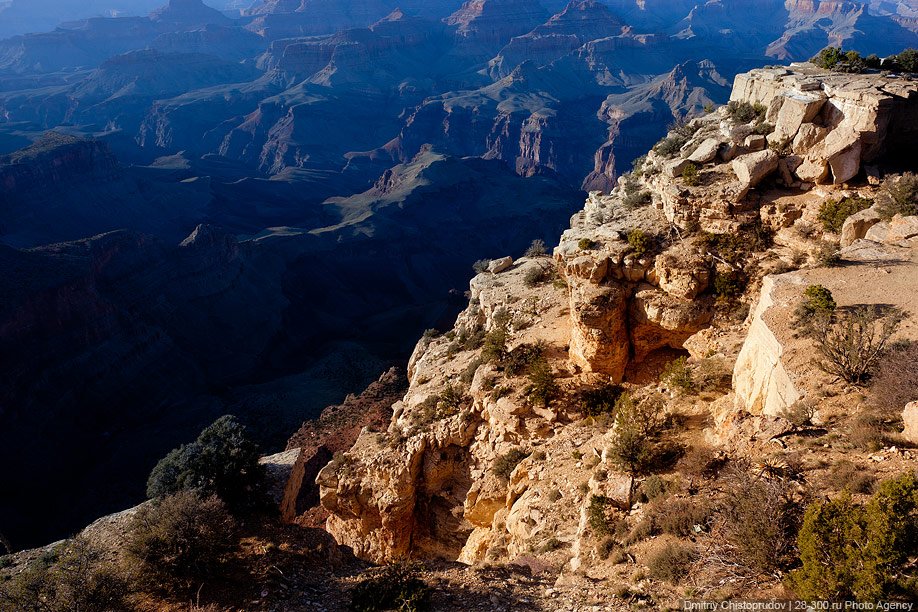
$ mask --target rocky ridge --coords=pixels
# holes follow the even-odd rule
[[[477,563],[509,561],[555,569],[558,588],[570,588],[582,579],[623,581],[639,591],[652,588],[632,576],[635,566],[646,565],[654,543],[637,545],[623,560],[610,565],[598,551],[603,537],[591,518],[597,497],[626,525],[636,524],[653,509],[639,500],[643,480],[617,467],[611,452],[613,429],[601,418],[588,417],[584,393],[620,383],[638,401],[652,403],[687,426],[673,434],[691,454],[710,447],[711,456],[769,464],[796,429],[784,416],[799,399],[821,402],[820,423],[846,418],[849,393],[829,377],[812,375],[813,346],[787,328],[787,319],[808,283],[830,286],[842,305],[891,299],[913,316],[900,333],[901,339],[917,339],[914,304],[916,253],[914,218],[875,219],[867,212],[846,222],[842,269],[819,264],[818,247],[834,236],[819,228],[819,206],[829,198],[877,195],[872,165],[896,152],[901,131],[915,111],[918,91],[913,82],[877,75],[842,77],[797,64],[789,69],[756,70],[737,78],[731,100],[754,112],[745,122],[736,105],[722,108],[676,129],[608,194],[593,192],[552,255],[497,261],[471,281],[470,303],[449,333],[420,340],[409,363],[409,387],[386,428],[364,428],[353,447],[324,467],[317,477],[322,505],[330,514],[326,529],[360,558],[382,563],[408,557]],[[665,364],[681,355],[712,384],[690,399],[659,376]],[[545,358],[555,385],[548,399],[539,394],[538,379],[506,364],[535,350]],[[889,470],[909,464],[913,457],[894,448],[879,458]],[[724,245],[731,233],[740,236],[744,257],[732,258]],[[505,359],[493,357],[495,337],[506,338]],[[743,278],[736,293],[725,280]],[[675,592],[657,589],[658,603]]]

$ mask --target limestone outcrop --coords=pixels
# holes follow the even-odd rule
[[[787,412],[797,404],[816,400],[833,381],[815,366],[816,346],[798,333],[794,312],[809,284],[829,287],[840,306],[865,303],[898,305],[918,317],[918,305],[913,304],[918,225],[909,217],[884,220],[871,208],[846,222],[840,252],[847,265],[831,269],[818,265],[823,240],[839,238],[820,230],[819,209],[827,197],[876,196],[876,185],[846,187],[803,181],[799,173],[826,173],[819,180],[838,179],[872,155],[878,138],[887,146],[896,138],[889,131],[912,94],[882,94],[873,80],[859,99],[834,78],[804,66],[792,71],[754,71],[737,82],[733,98],[749,107],[716,110],[677,128],[608,193],[591,191],[583,209],[575,214],[551,256],[496,259],[470,282],[469,304],[448,333],[423,337],[408,363],[409,389],[394,405],[390,423],[364,428],[352,448],[337,455],[317,476],[321,504],[330,514],[326,529],[360,557],[379,562],[414,556],[469,563],[527,558],[537,551],[559,551],[560,566],[588,574],[601,566],[603,533],[597,512],[633,524],[650,512],[637,495],[642,482],[613,459],[616,423],[608,417],[613,408],[590,411],[584,394],[601,389],[625,390],[633,402],[648,402],[662,419],[678,404],[701,422],[714,419],[699,437],[722,445],[721,450],[753,457],[781,445],[796,428]],[[661,373],[680,355],[688,359],[706,390],[688,399]],[[757,116],[746,122],[736,117],[750,110]],[[526,366],[541,358],[535,376]]]

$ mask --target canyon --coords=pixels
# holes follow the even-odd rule
[[[558,353],[569,343],[572,369],[625,381],[641,363],[677,353],[713,320],[710,260],[691,246],[652,261],[628,258],[621,228],[734,230],[765,208],[754,185],[731,182],[697,193],[674,188],[671,161],[647,157],[661,173],[645,180],[656,206],[617,213],[621,176],[675,124],[729,100],[734,75],[769,63],[807,59],[829,43],[884,55],[918,44],[914,7],[906,2],[678,2],[489,0],[422,2],[264,1],[240,11],[195,0],[173,0],[154,10],[137,3],[130,16],[99,17],[118,3],[96,3],[34,33],[23,29],[0,41],[0,379],[0,459],[17,462],[38,437],[46,441],[47,460],[4,475],[0,485],[15,493],[0,511],[0,530],[20,549],[66,536],[96,517],[143,499],[143,478],[158,458],[224,412],[240,413],[268,446],[283,447],[291,431],[409,357],[416,338],[427,328],[488,329],[507,296],[541,260],[524,261],[505,274],[509,289],[477,276],[469,290],[479,309],[466,310],[465,288],[475,260],[522,254],[534,238],[555,244],[588,191],[598,191],[563,236],[556,252],[570,295],[525,295],[537,312],[555,312]],[[414,441],[390,522],[412,522],[408,500],[421,499],[443,530],[416,535],[421,550],[478,560],[499,540],[523,546],[500,529],[501,484],[488,482],[472,497],[439,488],[450,478],[466,484],[465,461],[476,456],[476,477],[508,440],[523,440],[520,421],[568,417],[532,416],[516,397],[498,406],[478,407],[443,431]],[[911,118],[880,126],[889,139],[864,135],[877,117],[857,111],[864,98],[881,106],[883,96],[833,93],[838,76],[821,78],[826,93],[817,124],[806,107],[802,119],[771,102],[800,77],[775,70],[733,86],[733,99],[761,102],[802,161],[788,185],[850,179],[911,139]],[[413,384],[395,417],[404,420],[459,364],[434,364],[446,347],[441,338],[412,358]],[[338,537],[357,540],[375,509],[357,508],[326,468],[322,496]],[[380,560],[408,551],[405,536],[382,531],[354,549]],[[448,456],[421,494],[412,479],[434,447]],[[488,453],[474,456],[475,428],[485,421],[502,434],[478,442]],[[437,371],[424,393],[417,388],[418,363]],[[710,114],[701,119],[706,140],[722,138]],[[608,245],[586,254],[576,245],[583,237]],[[711,176],[729,176],[736,164],[720,159]],[[16,2],[2,8],[0,20],[24,9]],[[620,216],[618,229],[603,228],[603,216]],[[455,517],[466,505],[475,522]],[[383,444],[359,437],[363,449]],[[813,143],[797,152],[802,133]]]

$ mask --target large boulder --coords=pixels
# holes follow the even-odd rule
[[[903,436],[909,441],[914,444],[918,444],[918,402],[912,402],[905,406],[902,415],[904,426]]]
[[[792,147],[794,153],[801,155],[805,154],[817,144],[823,140],[829,131],[826,128],[809,123],[801,126],[793,140]]]
[[[710,298],[687,300],[677,298],[648,284],[643,284],[638,287],[630,306],[629,323],[634,360],[640,362],[655,350],[666,347],[677,349],[683,348],[685,341],[694,334],[709,326],[714,314],[713,302]]]
[[[688,161],[697,164],[705,164],[714,161],[717,155],[721,143],[718,139],[712,138],[708,138],[702,142],[688,158]]]
[[[743,155],[733,160],[732,167],[741,184],[745,187],[749,188],[754,187],[764,179],[778,169],[779,157],[777,153],[771,150],[765,150],[757,152]]]
[[[305,456],[301,448],[296,448],[281,453],[261,458],[258,463],[265,467],[266,474],[267,492],[273,501],[277,504],[283,521],[290,522],[294,520],[299,510],[297,504],[303,484],[305,469]]]
[[[791,140],[796,136],[802,125],[812,122],[819,113],[826,100],[826,96],[820,92],[807,93],[792,91],[785,94],[777,118],[774,131],[769,139],[773,142],[783,143]]]
[[[585,371],[606,374],[616,381],[621,381],[628,363],[630,350],[627,324],[628,290],[615,282],[602,286],[587,282],[574,282],[570,288],[571,326],[570,360]]]
[[[494,274],[498,274],[508,269],[513,266],[513,261],[512,257],[507,256],[509,257],[505,257],[493,260],[489,263],[488,268],[489,272]]]
[[[875,208],[869,208],[851,215],[845,221],[843,225],[840,242],[843,248],[851,245],[857,240],[864,238],[871,228],[882,220],[880,215]]]

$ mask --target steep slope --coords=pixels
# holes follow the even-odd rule
[[[360,557],[382,563],[406,557],[464,563],[525,565],[557,577],[551,596],[572,596],[572,607],[627,607],[632,603],[663,609],[678,605],[688,585],[713,594],[729,583],[732,598],[779,597],[788,583],[764,575],[733,546],[766,537],[723,530],[729,521],[758,519],[766,502],[756,501],[741,515],[732,513],[748,483],[768,482],[769,491],[781,491],[788,517],[818,496],[851,496],[849,480],[838,478],[839,462],[870,474],[871,482],[914,471],[914,452],[896,447],[898,426],[881,428],[887,437],[863,454],[858,428],[885,390],[854,386],[812,367],[821,354],[791,315],[810,283],[832,288],[843,308],[881,303],[901,308],[908,318],[893,337],[907,344],[918,338],[914,293],[918,286],[918,217],[900,215],[884,222],[875,208],[845,222],[839,266],[825,266],[819,251],[837,237],[818,218],[825,202],[846,196],[873,199],[882,191],[859,170],[862,164],[883,159],[898,137],[884,126],[906,124],[918,107],[918,87],[893,77],[833,75],[806,65],[758,70],[737,77],[731,97],[736,103],[763,103],[776,128],[766,137],[725,107],[672,130],[666,145],[656,148],[608,193],[591,192],[583,210],[574,215],[553,255],[498,259],[471,281],[469,304],[450,331],[421,338],[408,365],[409,388],[384,427],[364,429],[351,449],[330,461],[317,478],[329,533]],[[861,144],[846,148],[847,162],[840,165],[831,149],[802,137],[824,124],[828,143],[847,137]],[[826,169],[853,168],[847,175],[825,173],[818,186],[801,178],[797,157]],[[686,553],[678,571],[669,571],[676,550]],[[895,601],[910,601],[910,592],[889,589]],[[899,404],[882,409],[894,420],[903,407]],[[804,99],[803,91],[823,93],[823,100]],[[805,419],[794,415],[802,404],[812,411]],[[766,149],[767,140],[791,145]],[[792,568],[797,555],[779,563]]]

